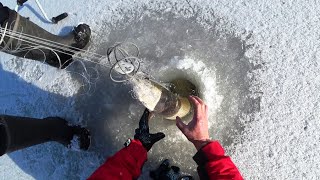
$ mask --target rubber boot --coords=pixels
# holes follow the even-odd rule
[[[8,19],[9,13],[7,9],[8,8],[3,7],[2,3],[0,1],[0,24],[2,27],[3,22]]]
[[[4,6],[1,11],[3,12],[7,11],[8,17],[2,24],[2,29],[0,35],[1,38],[4,34],[4,39],[0,45],[0,49],[5,52],[16,56],[34,60],[42,61],[47,63],[52,66],[59,68],[64,68],[68,66],[72,61],[72,57],[76,52],[86,48],[89,42],[91,34],[91,31],[89,26],[85,24],[81,24],[74,28],[72,32],[65,36],[61,36],[53,35],[24,17],[20,16],[17,12],[10,9]],[[4,31],[6,25],[8,30]],[[30,35],[26,37],[24,34]],[[54,42],[59,43],[59,44],[52,43]],[[16,37],[11,37],[14,35]]]
[[[165,159],[160,165],[157,169],[150,171],[150,178],[154,180],[194,180],[194,178],[192,176],[188,175],[183,175],[179,167],[170,165],[170,161],[167,159]]]
[[[0,156],[6,153],[8,153],[35,145],[51,141],[55,141],[60,143],[65,146],[70,147],[72,141],[75,135],[78,139],[80,149],[85,150],[89,149],[90,143],[90,134],[88,130],[84,128],[77,126],[69,126],[67,122],[63,119],[56,117],[51,117],[42,119],[38,119],[12,116],[0,115]]]

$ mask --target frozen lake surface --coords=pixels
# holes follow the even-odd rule
[[[319,4],[315,2],[296,1],[291,3],[274,1],[263,2],[247,1],[150,1],[146,0],[138,2],[109,0],[105,1],[41,1],[50,16],[54,16],[63,12],[69,12],[69,17],[56,25],[46,23],[39,17],[39,10],[32,0],[19,12],[54,34],[66,34],[72,27],[80,22],[85,22],[91,26],[93,32],[90,50],[106,56],[107,48],[118,42],[134,42],[140,49],[142,64],[141,70],[161,82],[168,82],[176,78],[185,78],[197,85],[200,95],[209,106],[210,135],[221,142],[246,179],[316,179],[320,177],[319,154],[320,149],[319,140],[319,90],[320,86],[319,71]],[[90,87],[78,73],[85,72],[80,63],[74,63],[67,70],[58,70],[42,63],[13,57],[0,53],[0,91],[0,113],[33,117],[60,116],[71,122],[86,126],[92,131],[93,143],[88,152],[70,150],[56,143],[46,143],[0,157],[0,179],[85,179],[111,155],[121,148],[127,138],[132,138],[144,108],[132,95],[131,88],[126,84],[112,82],[107,74],[110,70],[90,62],[84,62],[93,80],[97,75],[92,69],[98,70],[99,76]],[[185,172],[196,176],[196,166],[192,159],[195,149],[177,129],[174,122],[156,116],[150,124],[152,132],[160,131],[166,133],[166,138],[153,146],[143,170],[142,179],[147,179],[149,170],[157,166],[164,158],[169,158]],[[13,1],[2,1],[12,9],[15,5]],[[105,58],[99,63],[107,63]]]

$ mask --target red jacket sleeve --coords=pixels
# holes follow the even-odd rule
[[[113,180],[126,179],[124,180],[132,179],[136,179],[140,176],[142,167],[144,163],[147,159],[147,152],[145,148],[144,148],[139,140],[132,140],[129,146],[124,148],[119,151],[114,155],[112,157],[108,158],[106,162],[95,171],[88,179],[91,180]]]
[[[230,157],[226,156],[224,150],[221,146],[218,141],[213,141],[208,144],[199,150],[193,158],[196,162],[198,164],[198,168],[197,168],[200,179],[222,180],[223,179],[241,180],[243,179],[240,173],[237,168],[231,160]]]

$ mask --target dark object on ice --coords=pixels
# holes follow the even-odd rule
[[[17,0],[17,4],[20,6],[21,6],[26,2],[29,0]]]
[[[76,136],[79,143],[79,145],[78,143],[80,149],[84,150],[88,150],[89,146],[90,148],[91,140],[91,136],[89,130],[85,128],[83,128],[79,126],[72,126],[73,129],[72,129],[75,136]]]
[[[45,62],[52,66],[59,68],[65,68],[73,61],[72,56],[76,53],[86,48],[90,40],[91,32],[90,27],[85,24],[81,24],[74,28],[74,30],[65,36],[61,36],[53,35],[24,17],[20,16],[19,14],[12,10],[6,7],[0,8],[0,13],[8,11],[8,18],[1,23],[2,25],[0,38],[4,35],[4,38],[0,45],[0,48],[5,52],[16,56]],[[5,26],[7,28],[5,31]]]
[[[0,24],[2,27],[2,23],[7,19],[8,19],[9,14],[8,9],[9,8],[3,7],[3,6],[1,2],[0,3]]]
[[[170,166],[170,161],[167,159],[165,159],[156,170],[150,171],[150,177],[155,180],[193,180],[193,176],[183,175],[182,174],[179,167],[175,166]]]
[[[145,110],[139,122],[139,128],[135,130],[134,140],[135,139],[141,140],[140,141],[146,150],[149,151],[154,143],[164,138],[165,136],[165,134],[161,132],[159,132],[155,134],[150,134],[149,131],[149,125],[150,113],[148,109],[145,109]]]
[[[91,140],[90,134],[88,130],[79,126],[69,126],[67,122],[63,119],[58,117],[50,117],[42,119],[29,118],[12,116],[0,115],[0,156],[6,153],[8,153],[35,145],[51,141],[55,141],[60,143],[65,146],[70,147],[72,141],[75,135],[78,139],[80,149],[85,150],[89,148]]]
[[[51,19],[54,24],[56,24],[60,21],[66,18],[67,16],[68,18],[68,14],[67,13],[63,13],[59,15],[55,17],[54,17]]]
[[[69,15],[67,13],[63,13],[55,17],[54,17],[50,20],[47,15],[43,8],[42,7],[42,6],[38,0],[36,0],[36,3],[41,11],[46,20],[55,24],[64,19]],[[17,4],[16,11],[18,11],[18,7],[21,6],[23,6],[24,3],[28,1],[29,0],[17,0]]]

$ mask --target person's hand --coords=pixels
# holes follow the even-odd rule
[[[177,116],[176,119],[176,124],[177,126],[187,138],[189,141],[193,143],[197,150],[199,150],[200,149],[210,141],[208,129],[208,107],[199,97],[193,96],[189,96],[190,103],[191,102],[194,106],[194,115],[192,121],[190,121],[187,125],[182,122],[181,118]]]
[[[139,128],[135,130],[135,133],[134,138],[140,140],[140,141],[147,151],[149,151],[154,143],[164,138],[165,136],[165,134],[161,132],[159,132],[155,134],[150,134],[149,131],[149,120],[151,117],[151,115],[148,109],[145,109],[145,110],[139,122]]]

